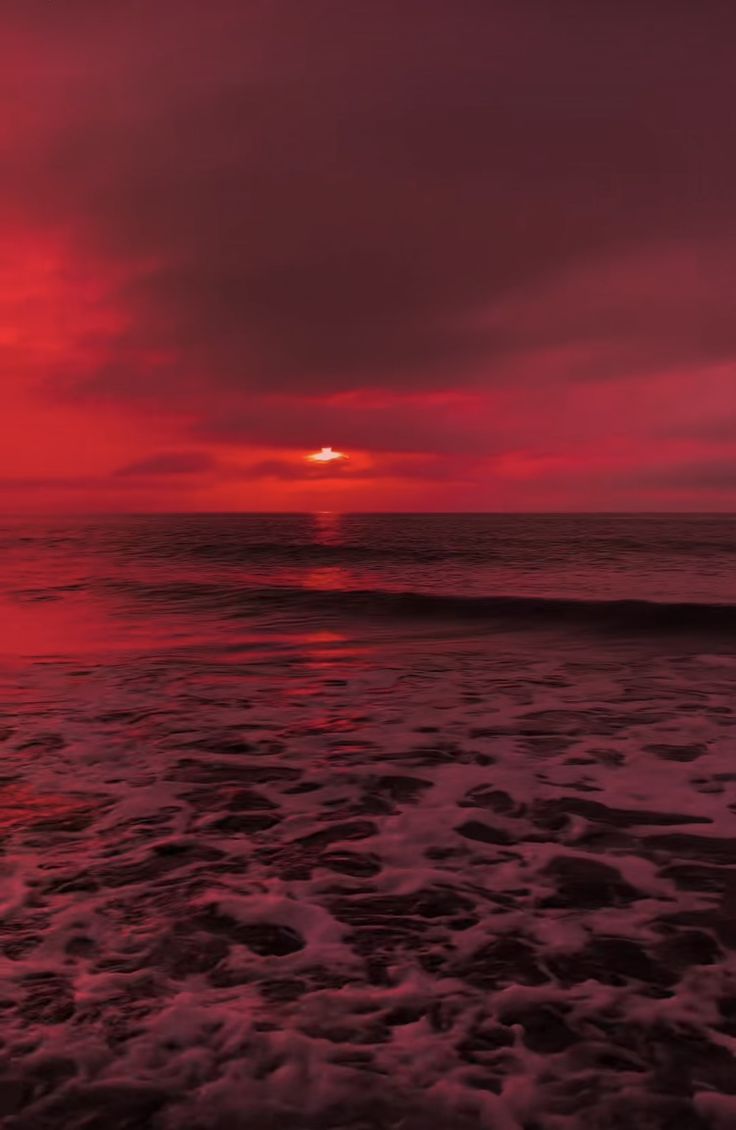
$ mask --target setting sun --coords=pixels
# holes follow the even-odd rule
[[[322,447],[319,452],[309,454],[305,457],[307,461],[317,463],[330,463],[338,461],[344,461],[348,459],[347,455],[335,450],[331,447]]]

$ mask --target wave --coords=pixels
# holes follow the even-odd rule
[[[384,617],[453,619],[508,622],[533,626],[542,623],[569,623],[595,627],[649,630],[699,630],[736,631],[736,605],[660,602],[641,600],[584,600],[552,597],[435,595],[409,591],[361,590],[323,591],[296,589],[262,590],[259,600],[270,605],[284,600],[289,607],[297,604],[305,609],[330,610]]]
[[[570,539],[546,538],[543,545],[533,539],[505,534],[501,539],[474,539],[446,544],[425,540],[403,542],[394,539],[390,543],[248,540],[226,536],[216,541],[194,540],[185,533],[162,541],[154,537],[135,544],[136,555],[153,558],[180,560],[184,558],[215,563],[242,564],[254,561],[306,565],[325,562],[409,561],[413,562],[464,561],[479,564],[495,561],[523,563],[527,567],[541,564],[540,555],[549,563],[568,559],[570,551]],[[603,539],[588,538],[575,546],[576,556],[592,562],[623,555],[633,562],[638,558],[691,556],[700,558],[711,554],[722,557],[736,557],[736,540],[661,540],[656,544],[626,536],[610,537]]]
[[[275,542],[257,542],[229,544],[225,542],[187,545],[184,550],[189,557],[241,563],[251,560],[267,559],[276,563],[282,562],[307,564],[324,561],[355,561],[408,559],[413,560],[444,560],[448,555],[446,551],[431,546],[402,547],[360,544],[335,544],[312,542],[279,543]],[[178,556],[180,550],[175,546],[169,555]]]
[[[311,614],[388,619],[422,619],[472,622],[524,627],[547,625],[567,625],[609,630],[652,632],[700,632],[730,634],[736,632],[736,604],[696,602],[673,602],[626,599],[601,600],[538,596],[508,595],[469,596],[375,589],[310,589],[293,586],[248,587],[193,582],[153,585],[127,582],[124,587],[133,589],[138,597],[170,605],[220,613],[228,617],[281,614]]]

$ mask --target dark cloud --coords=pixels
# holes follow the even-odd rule
[[[256,437],[264,442],[289,447],[319,446],[338,443],[342,447],[379,452],[452,452],[458,454],[490,454],[505,443],[495,434],[484,410],[479,413],[474,399],[427,400],[419,396],[406,399],[383,397],[375,399],[353,398],[330,400],[261,396],[252,400],[246,409],[213,406],[194,427],[195,435],[203,440],[237,443]]]
[[[682,437],[690,437],[715,443],[733,441],[736,436],[736,410],[729,405],[720,411],[701,403],[694,405],[687,419],[668,425],[667,434]],[[736,370],[731,376],[731,401],[736,403]]]
[[[209,453],[197,451],[171,452],[158,453],[146,458],[128,464],[116,470],[115,475],[119,477],[136,477],[190,475],[215,470],[218,466],[218,461]]]
[[[32,492],[51,490],[87,491],[96,489],[107,484],[97,476],[1,476],[0,481],[0,489],[7,491]]]
[[[50,229],[70,231],[78,247],[112,267],[113,291],[129,317],[91,362],[65,372],[64,386],[91,396],[197,404],[202,432],[259,437],[255,393],[300,396],[364,388],[400,390],[540,382],[539,354],[574,347],[579,353],[554,379],[610,377],[729,358],[736,348],[732,311],[736,153],[729,140],[736,83],[731,55],[736,16],[728,4],[519,2],[420,0],[235,2],[73,3],[56,6],[26,0],[8,5],[13,51],[26,53],[16,81],[24,101],[6,194]],[[397,449],[415,444],[410,414],[386,426]],[[283,429],[294,435],[299,421],[282,417]]]
[[[251,479],[267,478],[285,481],[300,481],[307,482],[317,479],[373,480],[384,478],[402,478],[447,481],[449,477],[460,478],[473,466],[469,462],[459,465],[455,463],[449,471],[445,461],[438,457],[404,459],[382,459],[368,466],[355,467],[350,461],[325,464],[314,464],[294,459],[276,459],[264,460],[231,469],[229,475],[234,478]]]
[[[684,488],[685,490],[736,493],[736,452],[729,457],[716,459],[694,461],[655,469],[644,473],[640,478],[644,483],[667,488]]]
[[[447,477],[446,462],[440,457],[418,457],[381,459],[368,465],[356,465],[349,459],[332,463],[313,463],[300,456],[264,459],[246,463],[220,459],[202,451],[182,451],[157,453],[116,469],[110,478],[97,480],[98,484],[121,485],[121,481],[130,480],[135,487],[139,480],[174,480],[181,478],[208,479],[213,482],[230,483],[264,479],[273,479],[285,482],[344,479],[372,479],[398,476],[423,479],[443,479]],[[65,482],[85,487],[91,480],[87,477]],[[34,484],[40,480],[31,479],[27,483]]]
[[[240,469],[239,476],[245,479],[273,478],[285,481],[341,478],[346,476],[353,477],[360,477],[361,473],[354,470],[349,470],[347,464],[340,462],[333,464],[307,464],[302,460],[269,459],[256,462],[245,466]]]

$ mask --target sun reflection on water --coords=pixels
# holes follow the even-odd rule
[[[312,537],[315,545],[335,546],[343,544],[343,514],[335,511],[324,510],[315,512],[311,515],[313,526]]]

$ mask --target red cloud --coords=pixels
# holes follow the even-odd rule
[[[335,489],[360,484],[360,504],[385,502],[377,481],[394,475],[416,503],[457,507],[646,505],[660,497],[648,470],[692,466],[703,506],[717,497],[694,468],[722,458],[734,412],[733,201],[736,191],[736,152],[731,142],[733,12],[667,4],[647,5],[560,5],[550,14],[525,5],[423,3],[346,5],[279,0],[275,5],[170,0],[122,5],[8,0],[0,59],[3,93],[16,110],[0,134],[2,238],[10,266],[0,277],[0,379],[6,439],[0,452],[0,473],[10,480],[114,482],[116,497],[146,491],[152,505],[170,505],[169,491],[195,505],[241,505],[237,478],[266,474],[264,505],[308,505],[321,485],[290,464],[325,434],[347,450],[372,451],[377,463],[335,477]]]

